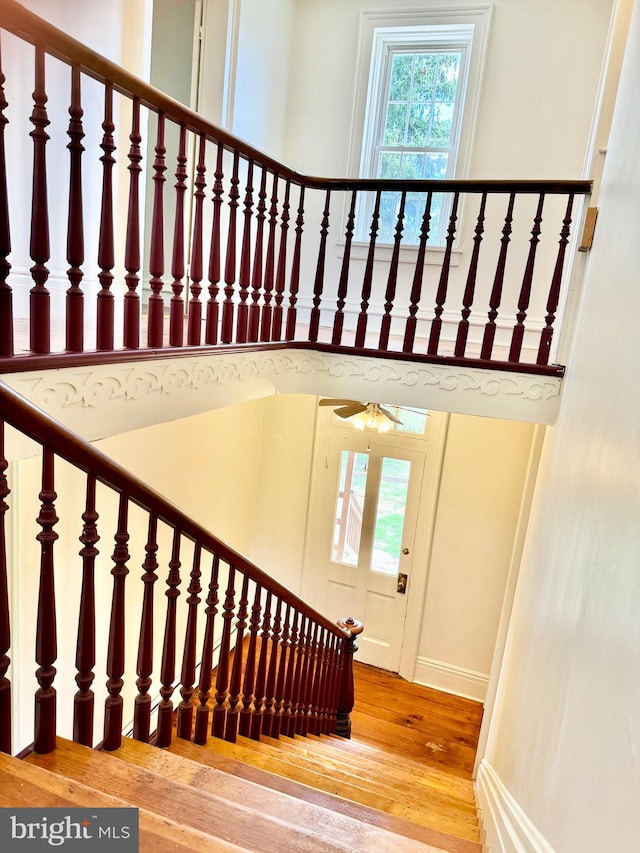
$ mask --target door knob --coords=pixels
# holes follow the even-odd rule
[[[407,574],[399,574],[397,581],[397,593],[402,594],[406,594],[406,590],[408,578]]]

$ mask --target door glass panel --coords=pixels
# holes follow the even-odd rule
[[[354,566],[358,565],[358,558],[362,529],[362,516],[367,476],[368,454],[343,450],[341,454],[341,464],[332,543],[332,560]]]
[[[373,571],[393,575],[398,574],[402,542],[411,463],[406,460],[384,457],[382,463],[380,485],[377,505],[371,567]]]

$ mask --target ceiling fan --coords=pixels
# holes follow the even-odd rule
[[[350,419],[355,427],[362,430],[371,430],[379,432],[385,432],[392,428],[393,424],[402,425],[402,421],[386,408],[377,403],[366,402],[344,399],[324,398],[319,401],[319,406],[330,406],[334,408],[335,414],[344,419]]]

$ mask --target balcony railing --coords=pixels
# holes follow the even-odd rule
[[[5,370],[23,369],[54,354],[78,361],[130,356],[142,350],[183,352],[192,348],[232,345],[303,345],[430,361],[474,361],[484,366],[559,374],[553,362],[553,337],[562,301],[572,223],[581,197],[590,192],[589,181],[408,181],[318,178],[302,175],[251,147],[120,68],[10,0],[1,0],[0,156],[0,367]],[[433,245],[437,232],[444,234],[442,245]]]

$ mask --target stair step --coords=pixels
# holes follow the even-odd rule
[[[72,779],[66,778],[34,764],[0,753],[0,807],[91,807],[104,808],[131,807],[132,803],[121,798],[101,792],[91,785],[82,784]],[[232,853],[247,853],[246,848],[217,839],[213,839],[208,835],[145,809],[139,808],[139,828],[140,850],[156,853],[189,853],[193,850]]]

